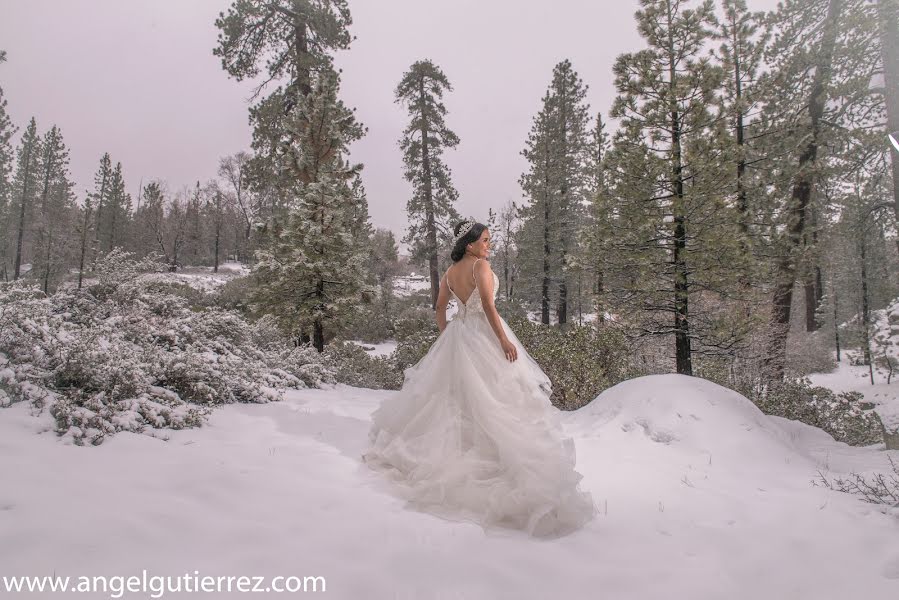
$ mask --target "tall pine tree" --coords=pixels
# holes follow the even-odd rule
[[[402,242],[412,244],[414,258],[427,263],[430,277],[432,309],[436,307],[439,284],[438,255],[451,242],[453,227],[459,217],[454,205],[459,195],[451,182],[451,173],[442,156],[445,149],[456,147],[460,140],[445,123],[446,109],[442,101],[444,93],[453,89],[443,72],[428,59],[415,62],[403,76],[395,91],[395,101],[406,106],[409,112],[410,120],[399,141],[405,167],[405,178],[413,185],[413,193],[407,204],[408,230]]]
[[[254,272],[260,284],[253,301],[262,309],[274,315],[285,330],[291,332],[299,342],[307,341],[307,330],[312,329],[312,343],[318,351],[323,351],[328,323],[343,316],[357,303],[364,280],[365,250],[353,236],[359,227],[359,204],[364,195],[352,186],[361,166],[349,164],[346,158],[349,144],[363,136],[364,130],[355,120],[351,111],[338,98],[339,78],[335,72],[324,72],[316,78],[312,92],[301,100],[291,111],[285,125],[292,138],[279,148],[280,165],[294,183],[288,191],[290,195],[286,222],[272,228],[262,249],[258,251]]]

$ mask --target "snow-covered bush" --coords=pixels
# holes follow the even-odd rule
[[[325,347],[324,353],[336,372],[336,380],[347,385],[375,389],[388,389],[395,390],[400,388],[402,384],[402,371],[398,371],[394,362],[389,357],[371,356],[357,344],[349,342],[333,342]]]
[[[794,381],[788,381],[771,388],[753,400],[764,413],[798,421],[824,430],[836,440],[851,445],[869,445],[883,441],[881,424],[875,411],[865,408],[862,394],[854,392],[835,393],[828,388],[812,386],[808,379]]]
[[[105,436],[119,430],[142,431],[148,427],[180,428],[199,425],[206,407],[234,402],[267,402],[281,398],[282,388],[316,386],[333,379],[333,373],[318,353],[279,344],[268,320],[253,325],[236,312],[213,307],[194,311],[185,297],[172,294],[168,283],[141,280],[140,273],[159,267],[152,260],[134,261],[125,253],[116,250],[98,262],[96,282],[82,290],[64,289],[49,297],[20,281],[0,285],[0,405],[28,399],[36,403],[49,400],[51,414],[55,417],[58,433],[71,435],[77,443],[100,443]]]
[[[398,375],[397,389],[402,386],[404,370],[417,363],[428,351],[440,333],[435,321],[433,311],[427,308],[417,307],[410,307],[400,313],[395,320],[395,337],[397,345],[390,358]]]
[[[564,329],[537,324],[523,318],[514,318],[507,322],[527,350],[550,378],[553,384],[552,403],[563,410],[575,410],[590,402],[603,390],[638,374],[630,359],[631,353],[623,333],[613,326],[581,326],[571,323]]]

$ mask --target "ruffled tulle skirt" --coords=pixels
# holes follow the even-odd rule
[[[384,473],[411,507],[449,519],[476,522],[489,533],[496,528],[517,528],[537,537],[553,537],[571,532],[590,520],[597,512],[591,494],[578,488],[582,475],[575,470],[576,455],[573,440],[564,436],[557,410],[550,402],[551,382],[504,321],[500,319],[507,336],[518,348],[518,360],[508,361],[483,311],[451,320],[423,358],[405,371],[403,389],[387,398],[372,415],[371,447],[362,458],[371,468]]]

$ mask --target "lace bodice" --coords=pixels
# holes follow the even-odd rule
[[[463,301],[450,287],[449,279],[446,278],[447,286],[452,295],[456,300],[458,307],[458,311],[456,317],[464,320],[468,315],[478,313],[484,314],[484,310],[476,278],[475,281],[475,287],[470,294],[469,298]],[[496,298],[499,285],[499,280],[497,275],[491,270],[494,282],[493,291],[493,298]],[[474,263],[472,266],[472,275],[474,270]]]

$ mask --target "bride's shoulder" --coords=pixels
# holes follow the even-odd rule
[[[493,274],[492,267],[489,262],[487,258],[480,258],[475,261],[473,266],[474,272],[479,275],[481,274],[488,275]]]

